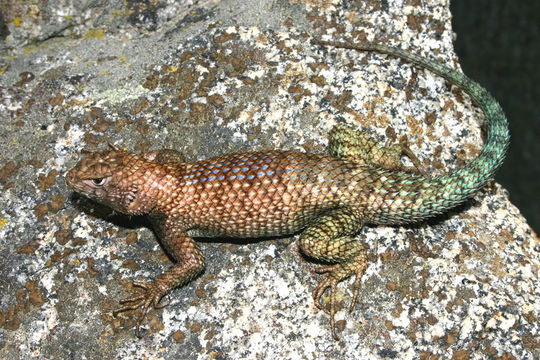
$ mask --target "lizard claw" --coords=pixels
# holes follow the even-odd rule
[[[319,283],[312,293],[315,305],[319,309],[329,314],[330,318],[330,323],[333,339],[339,340],[336,330],[335,319],[336,307],[337,287],[338,283],[353,275],[355,276],[355,280],[352,286],[352,298],[349,310],[353,311],[359,296],[362,276],[367,267],[367,263],[365,254],[361,254],[347,262],[328,266],[324,266],[313,270],[313,272],[321,274],[327,274],[325,278]],[[327,289],[330,289],[330,295],[329,308],[323,305],[322,298]]]
[[[331,273],[323,280],[322,280],[314,290],[312,294],[314,301],[316,307],[321,310],[329,314],[330,318],[330,324],[332,335],[335,340],[340,340],[336,332],[335,321],[336,303],[337,285],[340,280],[333,277]],[[330,288],[330,308],[325,307],[322,302],[322,297],[328,288]],[[320,272],[315,271],[321,273],[330,271],[323,268]]]
[[[161,299],[166,293],[155,284],[153,283],[148,284],[137,282],[133,282],[132,286],[141,288],[143,289],[143,293],[121,300],[120,303],[125,305],[113,311],[113,316],[116,317],[119,313],[127,311],[134,310],[141,308],[142,310],[142,315],[138,319],[136,331],[137,337],[142,338],[140,328],[150,308],[150,307],[161,308],[169,304],[160,304]]]

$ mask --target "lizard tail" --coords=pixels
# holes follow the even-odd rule
[[[353,44],[325,41],[316,41],[317,44],[364,51],[373,51],[401,58],[431,71],[457,86],[468,94],[474,103],[482,109],[486,119],[486,140],[485,145],[479,156],[464,166],[451,173],[432,178],[419,177],[407,178],[393,183],[392,188],[405,199],[398,207],[395,203],[391,212],[386,212],[386,219],[379,220],[390,223],[399,223],[420,220],[442,213],[464,201],[483,186],[503,163],[509,144],[510,138],[507,119],[500,105],[485,88],[462,73],[441,64],[399,49],[380,44],[367,43]]]

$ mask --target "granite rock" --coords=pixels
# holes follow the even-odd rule
[[[540,357],[540,259],[540,242],[499,185],[491,183],[467,203],[436,219],[404,227],[366,227],[357,237],[369,245],[370,266],[363,280],[363,290],[354,312],[347,311],[350,281],[340,286],[338,324],[341,341],[335,342],[330,335],[328,316],[315,308],[310,294],[318,279],[309,271],[313,266],[299,254],[294,236],[260,240],[217,239],[201,243],[209,262],[204,275],[169,295],[170,306],[150,312],[142,340],[134,336],[135,313],[125,313],[114,319],[111,312],[131,290],[131,280],[149,280],[171,265],[143,218],[128,218],[72,194],[63,181],[63,173],[76,163],[82,149],[105,149],[108,143],[138,152],[162,148],[177,148],[189,159],[200,159],[226,152],[274,148],[324,152],[328,132],[336,122],[345,122],[371,133],[382,142],[406,140],[431,175],[453,170],[478,154],[482,146],[481,113],[462,92],[431,73],[387,56],[314,46],[309,42],[314,38],[385,42],[457,67],[448,0],[358,1],[337,0],[98,1],[67,2],[49,0],[2,5],[0,80],[0,266],[0,349],[6,358],[157,359],[429,359],[531,359]]]

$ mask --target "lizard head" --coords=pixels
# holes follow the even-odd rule
[[[115,210],[125,214],[138,215],[145,214],[151,211],[156,205],[155,187],[153,185],[156,174],[160,173],[156,168],[159,164],[146,160],[143,156],[123,151],[106,151],[104,152],[91,152],[86,154],[73,169],[68,172],[65,177],[67,183],[71,188],[95,201],[108,206]]]

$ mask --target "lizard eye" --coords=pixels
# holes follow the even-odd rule
[[[81,181],[91,188],[95,189],[104,187],[109,181],[110,177],[102,177],[104,178],[99,178],[85,179]]]
[[[105,178],[96,178],[91,180],[93,184],[93,185],[97,186],[101,186],[105,184]]]

